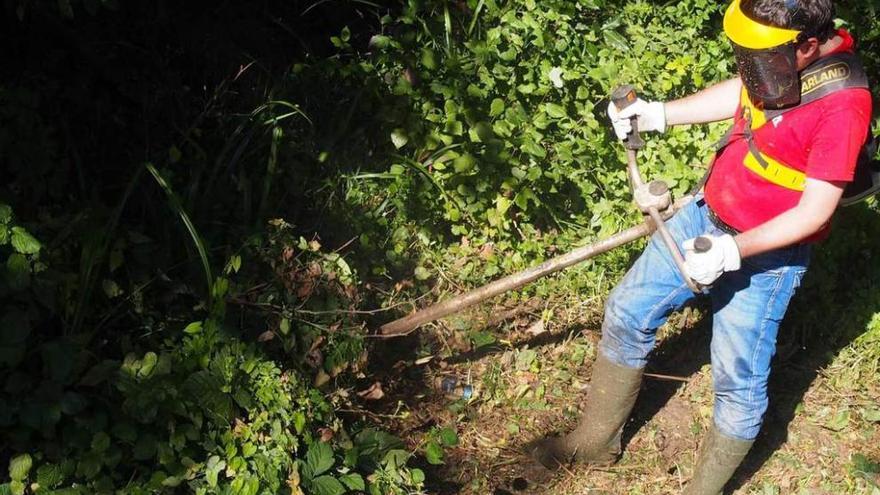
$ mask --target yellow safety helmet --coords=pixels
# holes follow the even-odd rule
[[[760,23],[750,18],[742,11],[739,0],[733,0],[726,12],[723,23],[724,31],[732,42],[744,48],[759,50],[773,48],[796,41],[802,31],[780,28]]]
[[[782,108],[796,104],[800,101],[800,80],[796,52],[801,31],[776,27],[759,22],[749,17],[741,8],[741,0],[733,0],[724,17],[724,30],[732,43],[740,77],[753,103],[757,104],[766,109]]]

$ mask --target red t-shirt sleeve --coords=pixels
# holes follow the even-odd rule
[[[823,112],[817,125],[808,156],[806,172],[807,177],[820,180],[848,182],[852,180],[859,155],[866,140],[871,121],[872,107],[871,95],[868,91],[859,89],[843,91],[828,97],[825,102],[827,111]]]

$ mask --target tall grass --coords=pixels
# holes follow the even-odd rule
[[[166,195],[171,209],[178,216],[185,227],[194,245],[197,250],[202,264],[207,286],[207,298],[209,309],[213,307],[213,299],[214,291],[213,290],[214,280],[206,246],[203,240],[188,214],[183,207],[178,197],[165,179],[152,163],[146,163],[145,168],[149,171]]]

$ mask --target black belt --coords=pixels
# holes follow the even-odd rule
[[[735,236],[741,232],[734,228],[720,219],[716,213],[707,205],[707,215],[711,222],[720,230],[730,235]]]

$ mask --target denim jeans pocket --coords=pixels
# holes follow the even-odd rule
[[[790,268],[789,264],[792,260],[793,254],[790,249],[779,249],[749,257],[743,260],[743,264],[758,272],[775,273],[781,274],[785,271]]]
[[[770,273],[779,275],[783,275],[792,270],[798,270],[796,283],[799,284],[809,262],[810,247],[803,245],[796,245],[771,251],[747,258],[742,261],[743,265],[748,266],[752,271]]]

